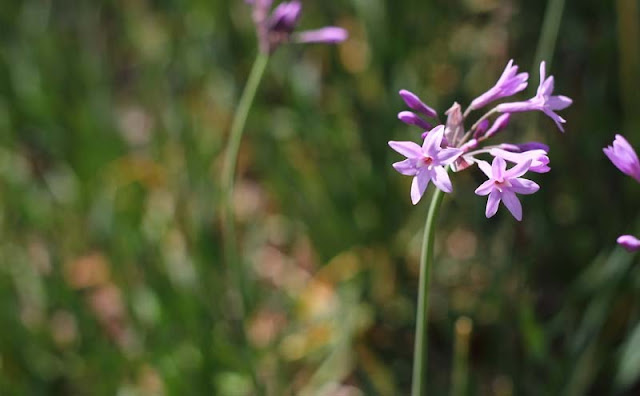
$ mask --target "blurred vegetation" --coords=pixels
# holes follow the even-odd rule
[[[0,393],[4,395],[68,394],[73,395],[252,394],[251,366],[269,395],[407,395],[410,384],[419,242],[427,204],[410,205],[409,179],[396,174],[389,164],[399,159],[385,142],[419,138],[395,118],[403,106],[396,91],[409,88],[442,112],[456,99],[464,105],[493,84],[510,58],[532,73],[530,90],[538,86],[537,56],[554,57],[548,70],[556,77],[556,91],[574,98],[574,105],[562,114],[568,121],[564,136],[542,115],[515,117],[505,141],[542,140],[551,146],[552,173],[537,176],[542,191],[524,199],[524,221],[517,224],[504,209],[493,219],[484,218],[484,200],[472,193],[483,177],[475,171],[454,175],[455,193],[446,199],[439,229],[431,311],[429,379],[434,396],[451,390],[456,319],[466,315],[474,322],[468,343],[469,395],[637,394],[640,390],[640,272],[636,257],[615,247],[616,236],[640,231],[640,186],[608,163],[601,150],[619,131],[640,149],[640,62],[638,1],[579,0],[539,2],[516,0],[400,1],[366,0],[304,1],[302,29],[337,24],[350,30],[351,38],[341,46],[286,46],[274,54],[250,115],[240,157],[235,203],[242,252],[251,283],[251,303],[246,322],[249,346],[238,336],[229,271],[221,260],[218,177],[230,120],[257,48],[248,7],[241,0],[17,0],[0,3]]]

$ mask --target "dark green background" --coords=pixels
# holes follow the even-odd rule
[[[405,395],[410,385],[418,258],[427,198],[414,208],[409,200],[409,180],[389,166],[401,157],[387,146],[387,140],[418,140],[420,132],[398,122],[395,114],[405,108],[396,91],[409,88],[442,113],[455,100],[464,106],[494,83],[510,58],[533,75],[524,99],[536,92],[539,58],[548,59],[548,71],[556,77],[556,92],[572,97],[575,104],[560,114],[568,121],[563,135],[545,115],[516,115],[500,139],[510,142],[539,140],[549,144],[552,172],[532,177],[543,187],[535,195],[523,197],[524,219],[518,224],[503,207],[493,219],[484,218],[485,199],[472,193],[484,178],[475,168],[453,176],[455,193],[446,197],[438,229],[431,312],[429,384],[433,395],[449,394],[455,320],[464,315],[471,318],[469,395],[636,394],[640,371],[640,273],[636,257],[614,246],[618,234],[640,232],[638,217],[640,185],[617,171],[601,152],[619,131],[640,149],[640,83],[639,6],[636,0],[509,1],[495,0],[434,1],[368,0],[305,1],[300,29],[336,24],[348,29],[352,38],[341,45],[282,46],[272,57],[248,121],[237,173],[236,216],[251,292],[248,353],[234,324],[233,287],[221,257],[218,181],[230,119],[257,50],[249,9],[241,0],[21,0],[0,2],[0,393],[4,395],[118,395],[193,394],[244,395],[253,393],[247,361],[254,361],[260,379],[270,395]]]

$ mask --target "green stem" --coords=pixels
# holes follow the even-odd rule
[[[539,66],[539,65],[542,60],[546,60],[547,64],[547,70],[550,69],[556,44],[565,2],[565,0],[550,0],[547,5],[540,35],[535,55],[535,62],[533,69],[536,74]],[[530,89],[533,93],[535,90],[533,84]]]
[[[246,334],[244,320],[246,315],[248,295],[244,271],[244,266],[238,258],[235,230],[235,219],[233,213],[233,197],[235,174],[238,154],[247,117],[268,62],[268,55],[260,52],[256,57],[234,116],[231,127],[228,145],[226,151],[223,166],[221,182],[222,196],[222,215],[224,254],[226,265],[232,274],[235,285],[235,289],[238,293],[236,301],[236,318],[239,323],[239,335],[243,348],[243,357],[247,364],[258,396],[265,393],[259,381],[253,362],[253,356],[249,346]]]
[[[235,173],[238,154],[248,114],[268,62],[268,54],[259,53],[253,65],[233,119],[223,165],[221,184],[222,192],[222,215],[224,250],[226,264],[234,274],[237,289],[240,293],[238,304],[240,317],[244,317],[247,295],[243,267],[238,259],[235,231],[235,221],[233,213],[233,197]]]
[[[412,396],[427,396],[426,383],[427,376],[428,326],[429,289],[431,268],[434,260],[434,248],[435,226],[436,218],[444,196],[444,192],[439,189],[435,188],[431,201],[424,229],[422,249],[420,264],[419,289],[416,325],[416,338],[414,348],[413,376],[412,383]]]

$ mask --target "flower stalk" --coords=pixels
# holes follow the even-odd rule
[[[434,259],[435,225],[444,196],[444,192],[440,188],[435,188],[432,197],[424,228],[420,265],[419,286],[416,325],[416,337],[414,347],[414,353],[412,387],[412,396],[423,396],[427,395],[427,379],[428,367],[427,363],[428,347],[428,316],[431,269]]]
[[[253,65],[232,122],[229,139],[224,159],[221,182],[222,194],[222,218],[225,262],[233,273],[235,283],[240,294],[238,301],[239,316],[244,317],[246,306],[247,294],[243,268],[238,258],[235,231],[235,220],[233,214],[233,199],[235,172],[239,150],[248,114],[253,102],[259,85],[267,65],[269,57],[266,53],[259,52]]]

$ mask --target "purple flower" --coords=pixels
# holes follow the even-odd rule
[[[498,117],[484,136],[484,139],[487,139],[493,136],[505,128],[508,124],[510,120],[511,115],[508,113],[504,114],[502,114]]]
[[[640,240],[637,238],[631,235],[621,235],[621,236],[617,238],[617,243],[624,247],[624,248],[630,252],[640,250]]]
[[[269,10],[273,0],[246,0],[247,3],[253,5],[253,18],[256,26],[261,52],[272,53],[280,44],[292,41],[300,43],[309,43],[313,42],[334,44],[346,40],[348,36],[347,31],[341,28],[330,26],[315,30],[305,31],[293,34],[299,20],[301,14],[302,6],[299,0],[286,1],[282,2],[269,14]]]
[[[637,181],[640,182],[640,162],[634,149],[622,135],[617,134],[612,145],[603,149],[604,152],[614,165],[622,172],[632,177]]]
[[[544,112],[548,116],[555,122],[560,131],[565,132],[561,124],[566,122],[564,119],[554,112],[554,110],[561,110],[566,108],[572,104],[572,100],[564,95],[552,96],[554,85],[554,77],[550,76],[545,79],[545,61],[540,63],[540,82],[536,96],[526,101],[500,104],[496,108],[498,112],[508,113],[532,111],[536,110]]]
[[[430,181],[433,181],[436,187],[445,192],[450,193],[452,189],[451,181],[444,167],[452,163],[462,154],[462,150],[455,148],[441,148],[444,132],[444,125],[439,125],[432,130],[427,136],[423,143],[422,147],[413,142],[408,142],[390,141],[389,146],[399,153],[408,158],[392,165],[402,175],[414,176],[411,188],[411,197],[413,205],[417,204],[425,192]]]
[[[476,194],[482,196],[489,195],[485,213],[487,218],[492,217],[497,211],[500,202],[501,200],[517,221],[521,221],[522,217],[522,208],[516,194],[532,194],[539,190],[539,185],[529,179],[519,178],[530,169],[531,160],[525,162],[519,163],[510,169],[506,171],[506,163],[504,159],[500,157],[495,157],[491,165],[484,161],[478,161],[478,166],[489,179],[478,187],[475,191]]]
[[[490,152],[491,155],[503,158],[504,160],[518,164],[529,161],[530,165],[528,170],[537,173],[545,173],[550,171],[550,167],[548,166],[549,160],[546,151],[540,149],[527,151],[518,153],[505,150],[498,148],[493,148]]]
[[[474,132],[473,137],[477,139],[478,138],[482,137],[487,130],[488,130],[490,123],[489,119],[484,119],[479,123]]]
[[[417,114],[411,111],[402,111],[398,113],[398,119],[405,123],[405,124],[417,126],[427,132],[423,133],[422,138],[424,139],[428,131],[434,127],[420,115],[423,115],[429,118],[436,118],[437,114],[436,111],[421,101],[419,97],[410,91],[404,90],[400,90],[399,94],[408,107],[421,114]]]
[[[421,101],[419,97],[413,93],[407,90],[402,90],[398,93],[409,108],[418,112],[430,118],[437,118],[437,112],[432,108],[427,105]]]
[[[398,114],[398,119],[405,123],[405,124],[417,126],[421,128],[426,131],[432,130],[433,126],[425,120],[416,114],[410,111],[403,111]]]
[[[523,90],[527,87],[528,73],[524,72],[524,73],[517,74],[518,66],[513,65],[513,60],[510,60],[496,84],[486,92],[472,101],[469,107],[469,110],[473,110],[481,108],[493,101],[501,98],[513,95]]]
[[[287,34],[292,33],[300,17],[302,6],[299,1],[294,0],[294,1],[280,3],[272,12],[267,24],[269,31]]]
[[[346,30],[338,27],[328,26],[320,29],[303,31],[295,34],[293,39],[298,43],[319,43],[336,44],[346,40],[348,38],[348,34]]]

